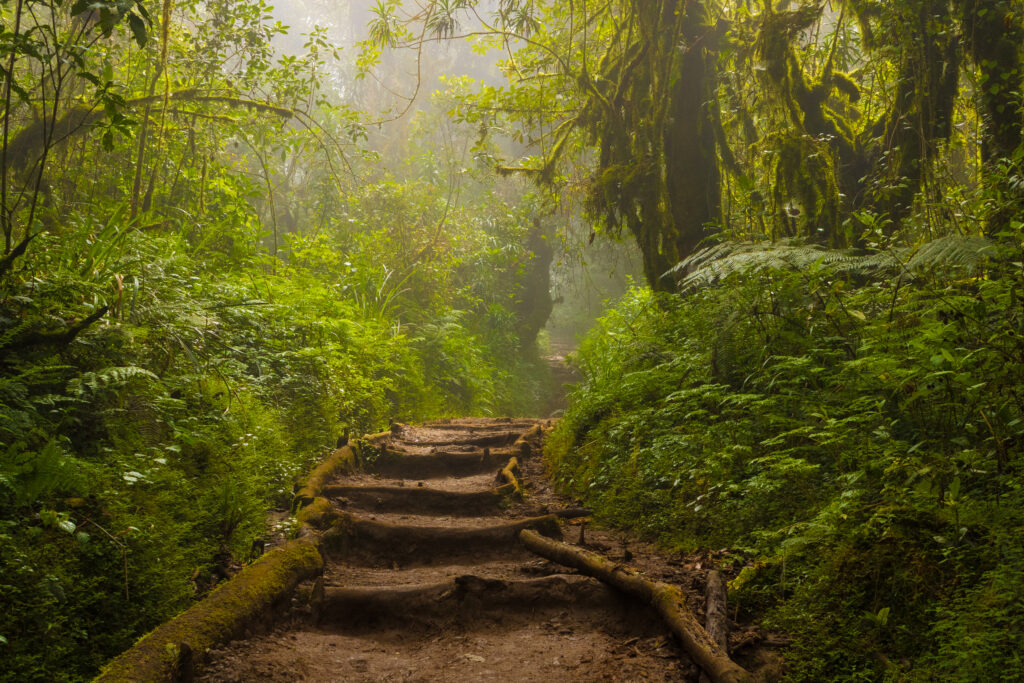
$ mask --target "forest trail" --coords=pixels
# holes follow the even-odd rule
[[[340,476],[323,490],[346,527],[346,542],[329,553],[324,576],[309,590],[311,608],[295,608],[270,631],[212,652],[201,681],[682,681],[697,680],[698,670],[682,652],[655,611],[617,593],[595,579],[576,574],[531,554],[516,541],[518,529],[531,528],[575,542],[583,538],[588,546],[649,575],[695,588],[693,575],[684,567],[608,532],[580,531],[581,512],[555,497],[544,477],[539,455],[546,419],[470,419],[435,421],[418,426],[398,425],[378,444],[379,454],[367,473]],[[522,464],[513,483],[499,473],[514,457]],[[528,493],[521,501],[505,494],[521,483]]]

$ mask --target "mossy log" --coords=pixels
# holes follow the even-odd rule
[[[572,568],[602,581],[652,606],[664,619],[690,657],[708,676],[714,683],[747,683],[753,680],[751,674],[732,661],[701,625],[686,605],[686,597],[677,586],[645,579],[603,556],[547,538],[529,529],[519,532],[519,538],[528,549],[547,559]]]
[[[513,495],[520,499],[522,498],[523,492],[520,478],[521,476],[521,470],[519,462],[517,458],[513,457],[508,462],[504,468],[499,472],[499,479],[504,481],[513,487]]]
[[[202,658],[208,649],[245,635],[246,631],[260,624],[276,610],[288,605],[288,599],[300,582],[317,576],[323,569],[323,561],[315,542],[310,539],[297,539],[280,548],[273,549],[184,613],[160,626],[142,638],[131,648],[109,662],[95,679],[96,683],[113,683],[191,680],[193,666],[202,664]]]
[[[525,458],[530,456],[533,450],[533,446],[531,442],[540,440],[543,435],[543,427],[539,424],[534,424],[532,427],[518,437],[513,445],[513,450],[521,457]]]
[[[547,536],[561,537],[560,526],[555,515],[527,518],[510,523],[479,527],[432,527],[395,525],[340,512],[331,528],[321,536],[322,548],[329,553],[353,558],[362,557],[376,561],[394,562],[404,565],[428,563],[436,558],[466,555],[475,556],[490,550],[514,551],[517,534],[524,529],[535,529]]]
[[[301,524],[306,525],[318,530],[322,530],[327,528],[333,523],[336,518],[338,513],[327,498],[318,496],[309,504],[301,508],[296,514],[296,518]]]
[[[294,496],[292,507],[293,514],[302,508],[312,503],[321,493],[326,485],[339,473],[352,473],[359,469],[359,454],[354,445],[346,445],[336,450],[310,473],[305,483]]]
[[[385,440],[392,436],[392,432],[389,430],[382,432],[366,435],[361,439],[374,445],[378,445],[378,442]]]

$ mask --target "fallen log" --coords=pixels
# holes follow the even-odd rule
[[[676,586],[643,578],[600,555],[552,540],[528,529],[519,532],[520,541],[531,551],[547,559],[575,569],[586,575],[596,578],[652,606],[664,619],[690,657],[708,676],[715,683],[748,683],[753,680],[751,674],[731,660],[700,624],[692,612],[687,608],[685,595]]]
[[[316,498],[321,496],[322,489],[340,472],[356,472],[359,468],[359,454],[356,448],[350,444],[337,449],[311,472],[303,485],[295,494],[292,504],[292,512],[295,513],[314,502]]]
[[[712,569],[708,574],[705,590],[705,629],[710,637],[715,641],[724,653],[728,654],[728,642],[729,624],[727,614],[727,594],[724,581],[720,572]],[[701,683],[706,683],[711,680],[705,674],[701,674]]]

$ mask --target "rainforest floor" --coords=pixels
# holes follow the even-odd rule
[[[551,513],[561,518],[553,531],[566,542],[598,552],[651,579],[673,583],[684,589],[698,614],[703,608],[703,582],[715,556],[670,554],[618,532],[595,528],[575,503],[556,494],[545,475],[540,449],[543,435],[538,429],[529,448],[514,449],[515,442],[533,426],[549,427],[550,420],[468,418],[394,427],[370,473],[342,475],[324,491],[336,512],[356,531],[340,552],[330,553],[323,579],[305,589],[315,599],[300,601],[266,631],[211,652],[199,679],[203,681],[697,681],[701,672],[683,653],[657,613],[595,580],[534,556],[516,541],[515,528],[552,523]],[[735,660],[747,668],[770,676],[780,658],[764,644],[770,640],[754,626],[733,624],[730,649]],[[517,479],[524,489],[521,500],[498,495],[501,464],[516,456],[522,462]]]

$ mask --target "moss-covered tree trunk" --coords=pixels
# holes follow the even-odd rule
[[[674,10],[682,13],[682,28],[683,44],[674,46],[668,115],[664,133],[665,182],[676,257],[685,258],[721,224],[721,180],[716,149],[714,108],[718,108],[717,95],[717,56],[708,49],[708,40],[712,32],[705,3],[678,2]]]
[[[654,290],[672,290],[675,283],[664,274],[689,254],[721,224],[721,183],[715,133],[717,117],[717,56],[714,50],[715,28],[709,24],[708,2],[689,0],[662,0],[658,2],[630,2],[630,16],[633,22],[633,43],[624,48],[603,74],[602,83],[613,85],[595,97],[600,113],[596,128],[601,152],[591,191],[591,201],[611,225],[626,225],[640,249],[645,277]]]

